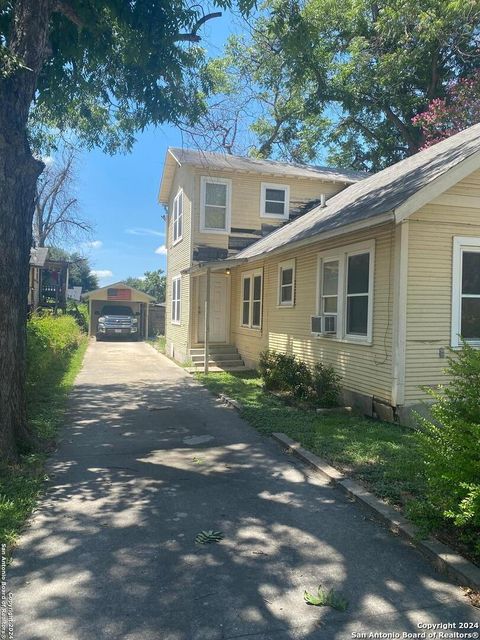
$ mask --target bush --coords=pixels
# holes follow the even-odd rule
[[[55,316],[50,313],[34,314],[27,323],[27,386],[31,391],[40,380],[48,379],[51,375],[52,371],[69,359],[74,351],[78,348],[82,339],[82,333],[75,319],[69,315],[63,315]]]
[[[89,314],[88,305],[85,303],[77,303],[73,301],[68,304],[67,313],[73,317],[83,332],[87,333],[89,328]]]
[[[418,416],[419,426],[418,436],[424,455],[424,468],[427,484],[427,497],[432,522],[441,517],[460,529],[461,536],[466,540],[476,538],[476,552],[480,555],[480,543],[478,535],[480,526],[480,353],[464,342],[463,348],[453,356],[449,358],[446,372],[450,377],[450,382],[445,386],[437,390],[425,389],[434,400],[431,410],[431,419]]]
[[[330,365],[326,365],[322,363],[317,363],[314,367],[312,375],[312,386],[313,396],[317,404],[322,407],[333,407],[338,406],[341,392],[341,384],[340,386],[341,377],[336,373],[334,368]]]
[[[260,354],[259,365],[259,372],[262,377],[265,389],[279,391],[287,393],[297,400],[307,401],[322,407],[330,407],[338,405],[340,390],[340,378],[331,366],[316,364],[312,372],[306,364],[292,355],[266,350]]]
[[[298,360],[292,355],[266,350],[260,354],[259,363],[259,371],[263,379],[264,387],[269,390],[274,390],[289,393],[296,399],[307,399],[310,394],[311,382],[312,382],[311,373],[306,364]]]

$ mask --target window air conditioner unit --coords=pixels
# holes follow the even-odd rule
[[[311,332],[315,334],[321,334],[322,332],[322,317],[320,316],[312,316],[311,319]]]
[[[336,334],[337,328],[337,316],[333,315],[325,315],[324,317],[324,321],[323,332],[326,334]]]

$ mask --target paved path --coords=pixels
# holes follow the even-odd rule
[[[144,343],[91,343],[72,396],[70,417],[52,467],[52,485],[21,542],[9,575],[15,615],[15,640],[224,640],[243,637],[257,640],[319,639],[344,640],[362,632],[419,632],[418,624],[479,620],[478,611],[469,605],[459,588],[438,575],[417,551],[373,522],[354,504],[250,427],[232,410],[224,407],[180,369]],[[319,583],[340,590],[351,602],[347,612],[307,606],[303,600],[303,589],[314,590]],[[196,546],[193,538],[201,529],[221,529],[226,539],[218,545]]]

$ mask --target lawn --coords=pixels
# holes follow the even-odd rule
[[[26,519],[35,507],[39,495],[43,489],[46,478],[45,466],[48,450],[52,448],[57,430],[63,418],[68,394],[81,367],[87,343],[87,337],[78,333],[76,345],[67,351],[59,349],[56,356],[49,360],[49,366],[41,375],[35,378],[35,383],[27,385],[28,393],[27,413],[30,425],[43,445],[40,451],[22,456],[17,464],[8,466],[0,465],[0,542],[6,544],[9,552],[14,543]]]
[[[252,425],[265,435],[275,432],[283,432],[349,475],[363,482],[376,494],[391,504],[403,507],[413,497],[420,497],[424,492],[424,483],[421,473],[422,463],[419,448],[411,430],[395,425],[355,415],[319,415],[312,411],[286,406],[281,400],[262,390],[261,380],[255,372],[197,374],[197,379],[215,393],[224,393],[228,396],[239,401],[243,406],[242,415]]]

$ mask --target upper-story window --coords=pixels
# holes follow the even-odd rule
[[[183,236],[183,191],[184,190],[180,189],[174,199],[173,204],[172,220],[173,232],[173,244],[175,244],[181,240]]]
[[[453,289],[452,312],[452,329],[451,344],[455,347],[461,345],[461,338],[476,346],[480,346],[480,237],[455,237],[453,249]]]
[[[231,226],[231,180],[222,178],[212,178],[203,176],[201,179],[201,186],[200,231],[210,233],[229,233]]]
[[[261,183],[261,196],[260,213],[262,218],[288,219],[289,215],[289,185],[282,185],[266,183]]]

